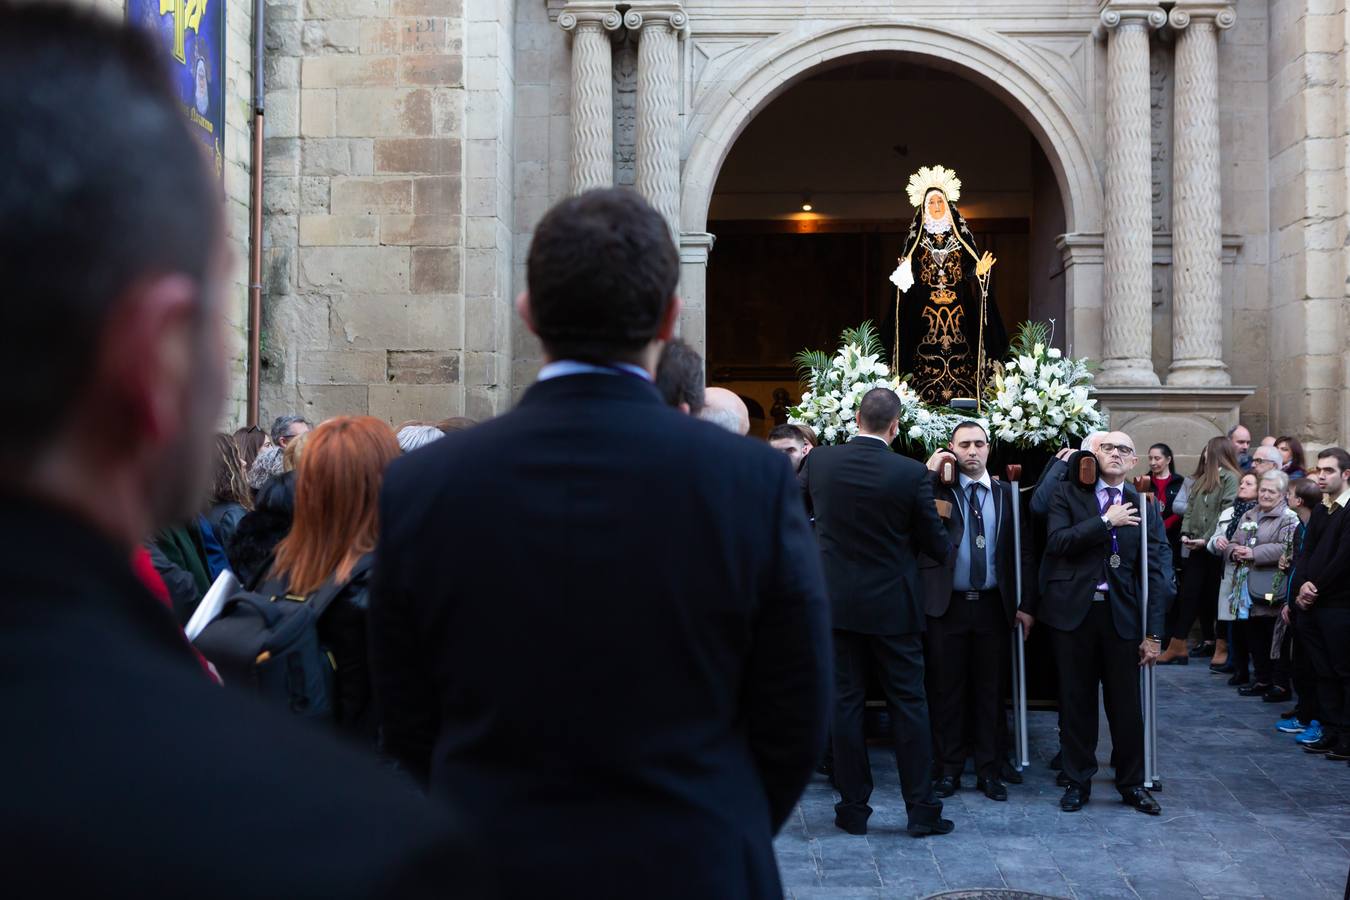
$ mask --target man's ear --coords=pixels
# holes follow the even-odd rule
[[[532,311],[530,307],[528,292],[523,291],[517,297],[515,301],[515,310],[530,332],[536,335],[538,334],[532,315]]]
[[[682,302],[678,294],[673,294],[671,298],[658,330],[657,338],[663,342],[671,340],[674,336],[682,306]]]

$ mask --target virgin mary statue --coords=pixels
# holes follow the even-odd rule
[[[960,199],[961,183],[955,172],[941,166],[922,167],[909,179],[907,195],[916,209],[904,245],[904,254],[890,280],[897,286],[896,360],[898,371],[909,374],[910,386],[927,402],[945,406],[963,398],[977,398],[991,360],[1001,360],[1007,348],[1006,332],[988,291],[991,270],[996,260],[990,253],[978,254],[973,236],[955,204]]]

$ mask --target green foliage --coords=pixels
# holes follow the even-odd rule
[[[1015,335],[1010,344],[1010,350],[1015,355],[1033,355],[1033,349],[1038,343],[1047,348],[1050,344],[1052,334],[1050,326],[1044,322],[1034,321],[1025,321],[1019,326]]]
[[[840,341],[842,345],[857,344],[861,349],[861,356],[882,355],[885,351],[876,328],[871,320],[866,320],[856,328],[847,328],[842,331]]]

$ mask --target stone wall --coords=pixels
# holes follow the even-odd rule
[[[465,412],[464,160],[466,19],[461,0],[269,0],[267,7],[267,109],[265,135],[265,234],[262,419],[295,412],[316,420],[338,414],[370,413],[394,424],[409,419],[436,419]]]
[[[1346,439],[1345,383],[1347,189],[1346,176],[1346,12],[1344,0],[1273,0],[1270,5],[1269,107],[1270,386],[1271,430],[1305,435],[1305,444],[1326,445]]]

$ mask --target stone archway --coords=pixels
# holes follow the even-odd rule
[[[689,116],[681,184],[682,294],[686,303],[681,328],[687,339],[702,348],[705,335],[706,260],[713,240],[706,233],[709,208],[717,177],[733,144],[755,115],[788,88],[818,70],[844,59],[877,53],[906,55],[925,65],[950,70],[980,85],[1005,103],[1026,124],[1048,157],[1063,198],[1068,236],[1091,235],[1086,241],[1065,241],[1067,336],[1081,352],[1093,354],[1100,345],[1101,262],[1100,243],[1102,191],[1088,136],[1089,110],[1066,103],[1058,76],[1049,67],[1005,37],[991,32],[946,30],[918,21],[894,19],[833,25],[808,33],[795,31],[753,46],[716,82],[698,85],[700,96]]]

